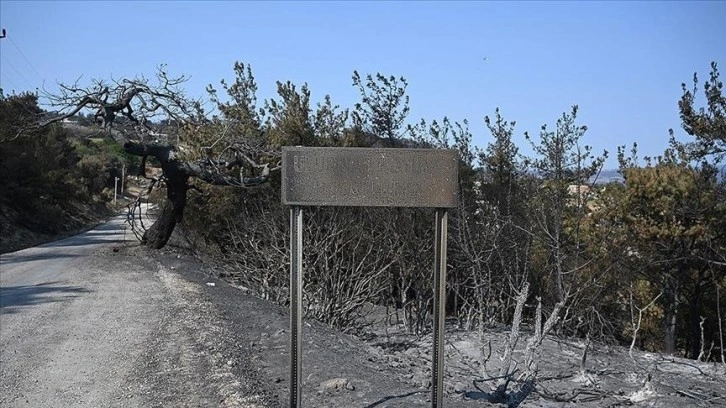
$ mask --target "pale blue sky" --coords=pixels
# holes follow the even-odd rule
[[[589,126],[585,141],[599,150],[610,150],[609,168],[615,168],[615,146],[638,142],[643,155],[658,155],[666,146],[669,127],[681,134],[677,107],[681,82],[690,82],[694,71],[706,79],[710,61],[717,61],[726,72],[726,2],[329,2],[45,2],[1,0],[0,25],[12,40],[0,39],[0,83],[5,92],[33,89],[42,85],[54,91],[56,81],[71,82],[81,75],[88,79],[154,74],[156,65],[166,63],[172,73],[192,76],[185,88],[191,96],[203,96],[205,86],[233,76],[232,65],[237,60],[251,64],[259,85],[259,100],[275,96],[275,81],[308,82],[316,102],[329,93],[335,102],[348,108],[359,99],[351,80],[352,70],[407,77],[411,102],[410,122],[448,117],[454,120],[468,119],[477,145],[484,147],[491,140],[482,120],[499,106],[506,120],[517,120],[517,138],[524,153],[529,151],[521,134],[526,130],[535,135],[544,122],[553,126],[557,118],[573,104],[580,105],[580,123]]]

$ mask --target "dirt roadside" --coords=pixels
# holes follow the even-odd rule
[[[249,356],[250,367],[234,364],[240,378],[247,378],[249,368],[255,371],[255,381],[260,382],[274,397],[270,406],[289,406],[289,321],[287,309],[255,297],[214,277],[214,271],[206,268],[193,258],[170,250],[158,251],[154,256],[163,267],[175,272],[181,277],[199,289],[199,300],[215,311],[230,338],[231,352]],[[406,374],[403,370],[399,372],[376,362],[370,354],[370,347],[353,337],[339,333],[320,323],[307,321],[303,329],[303,389],[302,406],[309,407],[400,407],[430,406],[428,389],[413,386],[406,381]]]
[[[588,346],[586,365],[581,365],[585,345],[581,340],[546,338],[539,355],[541,369],[537,389],[519,407],[608,406],[677,407],[688,406],[726,406],[726,370],[719,364],[711,364],[635,351],[634,356],[641,368],[635,368],[625,348],[594,344]],[[402,337],[385,346],[381,338],[363,339],[340,333],[318,322],[306,320],[303,329],[303,407],[430,407],[430,338]],[[288,406],[289,380],[289,322],[287,309],[258,298],[215,277],[215,270],[191,257],[171,248],[154,254],[157,261],[197,288],[200,301],[209,304],[230,337],[231,352],[247,356],[256,381],[269,392],[271,406]],[[487,396],[496,383],[482,381],[481,352],[476,334],[448,327],[446,335],[446,369],[444,406],[449,407],[503,407],[507,405],[488,403]],[[506,329],[488,331],[485,340],[491,344],[493,354],[488,363],[488,374],[496,375]],[[239,371],[240,379],[248,374]]]

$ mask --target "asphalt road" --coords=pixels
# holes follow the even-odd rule
[[[175,406],[182,407],[215,406],[258,407],[254,395],[240,395],[231,360],[226,360],[219,350],[221,341],[212,308],[197,299],[198,283],[185,281],[147,256],[142,256],[133,235],[125,231],[122,216],[95,229],[71,238],[0,256],[0,407],[130,407]]]

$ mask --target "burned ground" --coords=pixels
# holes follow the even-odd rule
[[[627,348],[591,343],[583,365],[584,340],[564,339],[548,336],[538,354],[538,377],[535,389],[520,406],[531,407],[589,406],[593,407],[626,405],[666,407],[697,406],[726,406],[726,368],[720,365],[635,351],[631,360]],[[303,330],[303,406],[330,407],[406,407],[430,405],[431,337],[406,335],[392,326],[385,327],[380,320],[363,336],[358,337],[338,332],[318,322],[305,320]],[[219,338],[220,344],[227,344],[230,355],[243,354],[252,367],[234,367],[244,383],[246,369],[255,372],[254,381],[259,382],[271,396],[270,406],[287,406],[289,390],[289,318],[287,309],[256,297],[244,288],[232,286],[217,278],[214,269],[175,249],[171,248],[160,253],[151,253],[163,266],[199,288],[199,302],[206,304],[210,319],[218,319],[228,338]],[[488,402],[501,361],[500,357],[508,331],[505,327],[485,331],[481,342],[478,334],[458,329],[449,321],[445,337],[446,371],[444,380],[445,406],[505,406]],[[479,347],[491,344],[491,355],[483,371],[482,349],[488,354],[489,347]]]

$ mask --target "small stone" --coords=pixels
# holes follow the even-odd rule
[[[348,379],[342,378],[334,378],[321,382],[319,390],[322,391],[345,390],[354,390],[355,388],[349,381]]]
[[[431,385],[431,378],[427,375],[423,373],[416,373],[414,376],[412,381],[411,381],[413,385],[422,389],[428,389]]]

